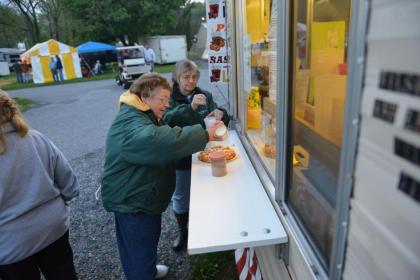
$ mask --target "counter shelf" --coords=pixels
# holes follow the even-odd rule
[[[188,250],[188,254],[197,254],[220,251],[230,250],[247,247],[253,247],[284,243],[289,240],[278,216],[273,207],[236,132],[230,130],[228,138],[220,144],[234,147],[235,151],[239,153],[239,157],[227,164],[228,174],[223,177],[212,177],[210,164],[204,164],[197,159],[197,154],[193,155],[191,181]]]

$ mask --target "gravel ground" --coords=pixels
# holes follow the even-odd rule
[[[78,178],[81,187],[80,192],[80,196],[71,202],[71,215],[70,238],[74,253],[75,266],[78,273],[79,279],[124,279],[116,244],[113,215],[105,211],[100,200],[95,200],[95,192],[99,186],[99,181],[103,164],[104,149],[103,148],[71,160],[70,162]],[[162,232],[158,250],[158,262],[170,266],[169,275],[164,279],[171,280],[183,280],[190,279],[189,275],[195,258],[190,256],[184,251],[180,253],[173,252],[171,248],[171,243],[176,235],[176,222],[171,212],[171,206],[167,210],[163,215],[162,224]]]

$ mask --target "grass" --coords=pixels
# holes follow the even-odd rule
[[[154,72],[163,73],[168,73],[172,72],[173,68],[174,68],[175,64],[169,64],[159,65],[155,64],[154,67]]]
[[[0,78],[0,88],[4,90],[12,90],[28,88],[34,88],[47,86],[52,85],[70,84],[73,83],[86,82],[99,80],[114,79],[116,74],[110,70],[109,70],[103,74],[94,76],[92,77],[87,77],[79,78],[71,80],[67,80],[60,83],[52,82],[40,84],[28,83],[17,83],[13,75],[12,79],[8,76]],[[10,81],[12,82],[7,83],[5,82]]]
[[[27,83],[21,84],[23,83],[17,83],[15,75],[11,75],[2,77],[0,77],[0,89],[7,90],[11,90],[40,87],[54,85],[69,84],[74,83],[94,81],[101,80],[114,79],[117,74],[117,70],[115,68],[109,67],[105,73],[100,75],[85,77],[71,80],[67,80],[61,83],[50,82],[42,84]],[[154,71],[160,73],[167,73],[172,71],[174,64],[167,64],[165,65],[155,65]]]
[[[22,112],[23,112],[27,111],[30,106],[32,105],[32,101],[28,99],[22,98],[14,98],[14,99],[16,102],[18,106],[21,111]]]
[[[236,273],[234,253],[233,251],[225,251],[227,252],[212,253],[206,254],[202,254],[198,256],[191,275],[191,279],[198,280],[235,280],[239,278]]]

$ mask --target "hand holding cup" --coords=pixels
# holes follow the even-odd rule
[[[219,128],[224,123],[221,121],[215,121],[215,122],[212,126],[208,127],[207,126],[207,130],[209,137],[209,141],[219,141],[223,140],[223,138],[219,136],[217,136],[216,132],[217,128]]]

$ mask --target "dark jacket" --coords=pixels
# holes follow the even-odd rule
[[[56,56],[56,69],[60,70],[63,69],[62,61],[61,61],[60,57]]]
[[[134,106],[123,104],[120,110],[112,124],[107,136],[105,160],[102,184],[102,198],[105,209],[110,212],[131,213],[141,212],[152,214],[162,213],[168,206],[174,189],[175,181],[174,163],[176,160],[203,149],[208,141],[207,132],[199,125],[182,128],[159,124],[153,113],[143,102],[140,108]]]
[[[225,109],[220,108],[213,100],[212,94],[197,87],[193,91],[192,95],[188,97],[182,94],[177,83],[174,83],[173,90],[170,100],[170,106],[165,113],[164,118],[165,123],[172,127],[177,126],[183,127],[196,124],[200,124],[205,129],[204,118],[215,109],[218,109],[224,112],[222,120],[227,127],[229,120],[229,116]],[[201,105],[194,111],[190,105],[192,100],[193,96],[200,93],[205,95],[207,99],[207,106]],[[176,170],[186,170],[191,169],[191,155],[190,155],[176,162]]]
[[[19,73],[23,72],[21,70],[20,64],[16,61],[13,65],[13,70],[16,72],[14,73]]]

